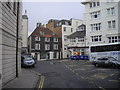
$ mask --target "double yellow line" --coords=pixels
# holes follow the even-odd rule
[[[44,82],[45,78],[42,74],[35,71],[29,70],[32,72],[38,75],[39,76],[41,77],[39,79],[40,81],[38,86],[38,90],[42,90],[43,86],[44,86]]]
[[[45,80],[44,76],[40,76],[40,80],[38,90],[42,90],[42,89],[44,85],[44,78]]]

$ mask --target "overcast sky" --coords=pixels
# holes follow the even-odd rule
[[[29,23],[28,27],[29,31],[28,29],[29,32],[33,31],[36,27],[36,23],[39,22],[43,23],[43,24],[48,22],[51,19],[60,19],[58,20],[64,19],[68,19],[68,20],[72,18],[78,19],[82,19],[82,20],[84,19],[83,15],[84,11],[84,6],[79,2],[23,2],[23,13],[24,15],[24,11],[27,10],[27,14],[29,19]]]

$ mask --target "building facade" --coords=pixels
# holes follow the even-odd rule
[[[47,28],[42,27],[37,25],[38,26],[29,37],[29,51],[38,61],[40,60],[44,60],[57,59],[61,59],[61,38],[60,38],[53,32]]]
[[[86,44],[86,25],[82,24],[83,25],[78,26],[77,31],[72,34],[68,36],[68,41],[70,42],[68,46],[68,50],[70,53],[70,55],[88,55],[89,53],[89,49],[87,45]]]
[[[68,46],[70,43],[67,37],[71,34],[75,32],[76,32],[78,26],[82,24],[84,22],[82,20],[74,19],[66,20],[62,19],[64,20],[50,20],[47,25],[47,29],[48,28],[58,35],[62,40],[61,44],[62,42],[62,48],[61,46],[62,50],[62,57],[65,58],[69,58],[71,54],[68,50]]]
[[[21,21],[19,20],[23,19],[21,17],[21,3],[19,2],[6,2],[0,1],[0,88],[1,90],[2,86],[19,75],[21,71]]]
[[[87,32],[86,30],[87,41],[87,45],[91,45],[100,44],[107,44],[111,43],[120,42],[120,14],[119,10],[120,8],[120,2],[114,2],[111,0],[104,0],[104,2],[101,1],[103,0],[99,0],[93,1],[95,0],[90,0],[82,3],[85,5],[85,21]]]
[[[22,15],[22,53],[25,54],[23,53],[28,53],[28,19],[27,12],[26,10],[24,15]]]
[[[83,21],[78,19],[70,19],[70,24],[62,25],[62,50],[63,58],[70,58],[71,53],[68,49],[68,47],[70,43],[68,36],[76,32],[78,28],[78,26],[82,25],[83,23]]]
[[[89,0],[89,1],[82,2],[85,6],[85,17],[86,31],[87,29],[86,34],[87,44],[88,46],[97,45],[107,45],[111,44],[118,43],[120,42],[120,14],[119,10],[120,8],[120,4],[119,0],[117,2],[113,0],[95,0],[97,1],[93,0]],[[90,55],[92,56],[91,53]]]

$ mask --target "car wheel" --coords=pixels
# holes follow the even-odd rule
[[[33,67],[35,67],[35,64],[33,64]]]
[[[95,67],[99,67],[99,64],[97,63],[96,62]]]
[[[111,65],[113,69],[114,68],[117,66],[114,64]]]

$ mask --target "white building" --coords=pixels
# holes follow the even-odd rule
[[[12,80],[20,74],[21,70],[21,30],[20,32],[21,28],[21,24],[20,20],[22,19],[21,16],[21,3],[15,2],[6,2],[0,1],[0,88],[1,90],[2,86],[9,82],[11,80]]]
[[[71,54],[69,55],[87,55],[90,53],[88,52],[89,50],[88,46],[86,46],[86,25],[83,24],[81,25],[77,28],[77,31],[72,34],[68,36],[68,39],[70,42],[68,46],[68,50]]]
[[[22,53],[27,53],[28,51],[28,17],[26,13],[28,12],[26,10],[24,15],[22,15]]]
[[[105,0],[103,1],[105,2],[101,2],[104,0],[90,0],[88,2],[88,0],[84,2],[81,3],[85,5],[85,13],[84,17],[85,16],[86,32],[87,45],[89,46],[92,45],[103,44],[107,44],[111,43],[120,42],[120,10],[119,12],[120,8],[120,2],[113,2],[113,0]]]
[[[68,49],[69,43],[70,45],[70,39],[69,41],[68,36],[77,31],[78,26],[82,25],[83,23],[83,21],[82,20],[74,19],[69,20],[71,21],[71,25],[62,25],[62,54],[63,58],[69,58],[71,54]]]

